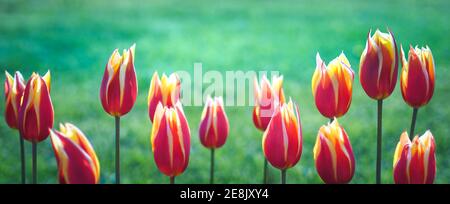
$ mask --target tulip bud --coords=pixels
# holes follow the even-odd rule
[[[410,140],[407,132],[403,132],[397,145],[394,156],[393,163],[393,173],[395,184],[432,184],[434,181],[436,171],[435,144],[434,137],[430,131],[426,131],[421,137],[415,136],[412,142]]]
[[[19,109],[19,130],[24,139],[33,142],[39,142],[47,138],[49,134],[49,128],[53,127],[54,112],[52,103],[49,92],[50,83],[49,78],[49,72],[45,75],[48,77],[41,77],[37,74],[33,73],[31,77],[28,81],[25,88],[22,100],[22,103]]]
[[[164,73],[160,79],[157,72],[155,72],[152,78],[150,86],[148,98],[149,114],[150,119],[152,122],[157,107],[160,102],[164,106],[170,107],[174,107],[179,100],[180,96],[180,80],[177,74],[171,74],[168,78]]]
[[[408,61],[406,60],[405,55],[402,47],[401,50],[402,61],[401,84],[401,89],[403,98],[407,104],[414,108],[418,108],[427,104],[431,99],[433,95],[435,83],[435,69],[433,57],[431,51],[428,46],[425,48],[415,48],[410,47],[410,50],[408,54]]]
[[[170,177],[174,177],[180,175],[186,168],[189,162],[190,148],[190,130],[181,105],[181,102],[178,102],[172,107],[163,106],[161,103],[156,107],[151,135],[151,141],[152,149],[156,165],[161,172]]]
[[[124,49],[122,57],[116,48],[112,54],[105,68],[104,74],[100,90],[100,97],[103,108],[109,114],[113,116],[121,116],[127,114],[132,108],[136,100],[138,88],[134,64],[135,48],[135,44],[133,44],[129,50]]]
[[[262,131],[266,130],[267,127],[271,119],[275,109],[277,105],[284,103],[285,99],[284,94],[282,87],[283,80],[283,76],[274,76],[272,79],[272,83],[269,82],[265,75],[264,75],[262,79],[260,85],[255,77],[254,81],[254,90],[255,106],[253,112],[253,121],[256,127]]]
[[[94,184],[98,183],[100,175],[100,167],[98,159],[92,146],[82,131],[75,126],[67,122],[65,125],[60,124],[60,132],[51,130],[51,140],[58,167],[58,175],[60,184]]]
[[[262,145],[264,154],[266,158],[272,166],[282,170],[287,169],[295,165],[300,159],[302,151],[302,130],[298,106],[290,100],[287,104],[284,103],[276,107],[272,118],[269,123],[267,128],[264,133]]]
[[[223,105],[223,101],[221,97],[216,97],[213,99],[209,96],[208,96],[201,118],[199,130],[200,140],[203,146],[207,147],[212,149],[219,148],[224,145],[229,131],[229,125],[228,121]]]
[[[313,150],[316,169],[319,175],[324,182],[328,184],[345,183],[350,182],[354,174],[355,168],[355,163],[353,151],[347,134],[343,128],[339,124],[336,117],[331,124],[323,125],[319,130],[315,145]]]
[[[379,100],[386,98],[393,92],[397,81],[398,67],[398,57],[396,43],[393,35],[389,30],[389,33],[382,33],[377,29],[373,37],[369,31],[365,49],[361,55],[360,64],[360,70],[359,72],[361,85],[368,96],[374,99]]]
[[[14,78],[7,72],[5,71],[6,78],[5,83],[5,119],[7,123],[10,128],[18,129],[18,120],[19,110],[21,103],[21,102],[25,87],[24,80],[20,72],[16,72]]]
[[[312,80],[312,91],[315,101],[316,106],[321,114],[326,117],[329,118],[339,117],[345,114],[348,110],[350,106],[352,97],[352,85],[354,77],[354,74],[346,57],[343,53],[338,57],[331,61],[328,66],[321,60],[319,53],[316,54],[316,68]]]

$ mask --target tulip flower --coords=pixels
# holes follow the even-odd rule
[[[5,83],[5,120],[10,128],[17,129],[18,129],[18,113],[21,103],[21,101],[25,87],[24,80],[20,72],[16,72],[13,78],[9,73],[5,71],[6,78]]]
[[[106,65],[100,91],[100,97],[103,108],[110,115],[115,117],[115,129],[116,133],[115,138],[116,147],[115,158],[116,184],[120,184],[120,117],[128,113],[132,108],[136,100],[138,92],[138,84],[137,82],[134,64],[135,50],[135,43],[128,50],[124,49],[122,56],[119,53],[117,49],[113,52]]]
[[[403,48],[401,48],[402,68],[400,80],[401,89],[403,98],[407,104],[413,108],[413,113],[410,131],[409,135],[413,136],[418,110],[421,107],[427,104],[431,99],[433,95],[435,83],[435,71],[434,60],[431,51],[428,46],[425,48],[413,48],[411,45],[408,55],[408,60],[406,60]]]
[[[376,100],[381,100],[390,96],[394,89],[397,81],[398,67],[398,56],[396,43],[393,35],[389,30],[389,33],[382,33],[377,29],[373,37],[369,31],[369,33],[365,49],[361,55],[360,64],[360,70],[359,72],[361,85],[368,96]]]
[[[171,74],[168,78],[164,73],[160,79],[157,72],[155,72],[152,78],[150,86],[148,98],[149,116],[151,121],[153,121],[154,113],[155,115],[156,108],[159,103],[162,103],[163,106],[172,107],[179,101],[180,97],[180,80],[177,74]]]
[[[180,102],[178,102],[172,107],[163,106],[163,104],[159,103],[155,111],[155,112],[151,134],[151,143],[153,154],[157,167],[162,173],[170,177],[170,183],[173,184],[175,177],[183,173],[189,163],[190,147],[190,130]]]
[[[434,137],[430,131],[426,131],[421,137],[415,136],[411,143],[406,131],[400,136],[400,140],[397,145],[394,156],[393,165],[394,170],[393,171],[394,180],[396,184],[432,184],[434,181],[436,171],[435,144]]]
[[[321,60],[319,53],[316,54],[316,68],[312,80],[312,91],[315,101],[316,106],[321,114],[326,117],[331,119],[335,117],[339,117],[345,114],[348,110],[350,106],[352,97],[352,85],[354,77],[354,74],[346,57],[343,53],[338,57],[331,61],[328,66]]]
[[[222,147],[225,143],[229,130],[229,125],[228,121],[223,105],[223,101],[221,97],[216,97],[213,99],[209,96],[208,96],[201,118],[199,130],[200,141],[204,147],[211,149],[211,158],[210,179],[210,183],[213,184],[214,180],[214,152],[216,148]]]
[[[53,128],[54,113],[49,91],[50,85],[50,71],[43,78],[34,72],[26,85],[19,110],[18,119],[18,125],[21,136],[26,140],[32,142],[33,171],[33,183],[36,183],[37,179],[37,162],[37,144],[47,138],[49,134],[49,128]]]
[[[18,129],[18,120],[19,110],[21,102],[25,87],[24,80],[20,72],[16,72],[13,78],[6,70],[5,72],[6,77],[5,84],[5,120],[8,126],[14,129]],[[19,135],[20,148],[21,168],[21,180],[22,184],[26,184],[25,165],[25,156],[24,141],[23,137]]]
[[[338,122],[336,118],[332,122],[322,126],[319,130],[313,152],[314,154],[315,165],[318,173],[321,178],[325,183],[329,184],[346,183],[350,182],[354,174],[355,168],[355,161],[351,144],[347,134],[343,127]]]
[[[283,80],[283,76],[273,76],[271,84],[264,74],[259,84],[256,76],[254,79],[254,92],[255,106],[253,110],[253,122],[258,130],[265,131],[271,119],[274,112],[276,106],[285,102],[284,93],[282,87]],[[265,158],[264,162],[263,183],[267,184],[267,179],[268,163]]]
[[[397,81],[398,67],[398,56],[396,43],[393,35],[389,30],[389,33],[382,33],[377,29],[373,37],[369,31],[365,49],[361,55],[359,72],[361,85],[368,96],[377,101],[378,105],[377,118],[378,116],[377,125],[377,149],[376,172],[376,182],[377,184],[381,183],[381,165],[382,119],[382,108],[383,100],[389,96],[390,96],[395,87]]]
[[[282,180],[283,185],[286,181],[286,169],[293,167],[300,159],[302,151],[302,130],[298,106],[290,100],[287,104],[283,103],[276,107],[272,118],[264,134],[262,144],[264,155],[271,165],[281,170],[282,174]]]
[[[100,172],[100,167],[98,159],[92,146],[82,131],[75,126],[69,123],[64,124],[60,124],[60,132],[51,130],[51,140],[58,167],[58,178],[60,184],[96,184],[99,182]]]
[[[105,68],[104,74],[100,90],[100,97],[104,110],[109,114],[113,116],[122,116],[128,113],[132,108],[136,100],[138,89],[134,64],[135,48],[135,44],[127,50],[124,50],[122,57],[116,48],[112,54]]]

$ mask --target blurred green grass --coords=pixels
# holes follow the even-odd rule
[[[151,74],[155,71],[169,73],[178,70],[192,71],[194,61],[203,63],[203,70],[279,70],[285,77],[285,93],[299,103],[303,125],[304,147],[301,161],[288,172],[288,183],[322,183],[314,167],[312,150],[319,127],[327,122],[316,109],[311,94],[310,82],[315,66],[315,55],[318,50],[325,61],[329,61],[344,51],[356,73],[368,30],[389,27],[394,33],[398,44],[429,45],[433,52],[436,64],[436,93],[429,105],[420,109],[415,132],[422,133],[429,128],[433,132],[437,145],[437,168],[436,183],[450,183],[450,141],[446,138],[450,135],[448,99],[450,95],[448,79],[450,75],[448,68],[450,62],[449,37],[450,2],[446,0],[427,2],[418,0],[410,1],[316,1],[312,2],[294,1],[225,1],[221,2],[199,1],[186,2],[182,1],[64,1],[48,0],[44,1],[0,0],[0,63],[2,68],[12,72],[19,69],[27,78],[33,70],[43,73],[49,68],[52,72],[52,98],[55,110],[55,124],[62,122],[72,122],[83,130],[93,144],[101,163],[101,183],[110,183],[114,182],[114,120],[103,111],[98,94],[104,67],[112,51],[129,47],[133,42],[137,43],[135,64],[139,82],[139,95],[134,109],[122,119],[121,145],[122,179],[124,183],[167,183],[168,179],[157,170],[151,154],[149,139],[151,124],[148,119],[146,103]],[[226,145],[216,153],[216,183],[260,183],[262,179],[261,133],[254,128],[251,118],[252,107],[226,107],[231,129]],[[376,102],[365,96],[356,74],[352,105],[349,111],[340,121],[349,134],[356,159],[356,171],[352,183],[371,183],[375,182]],[[403,102],[398,85],[392,96],[385,101],[384,111],[382,183],[392,183],[392,156],[401,132],[409,128],[412,110]],[[202,107],[186,107],[185,111],[191,127],[191,159],[187,170],[176,181],[180,183],[207,183],[209,175],[209,152],[199,143],[197,130]],[[20,168],[17,132],[8,128],[2,116],[0,120],[0,183],[16,183],[20,181],[19,174]],[[49,140],[38,145],[38,182],[43,183],[57,183],[56,163]],[[279,180],[279,172],[271,168],[270,180],[276,184]],[[31,158],[31,146],[27,144],[27,158]],[[0,114],[4,114],[4,100],[0,104]]]

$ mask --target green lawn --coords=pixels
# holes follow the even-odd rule
[[[169,73],[179,69],[191,72],[195,62],[203,62],[203,70],[279,70],[285,79],[284,87],[286,93],[299,103],[303,126],[304,146],[301,160],[296,166],[288,171],[288,183],[322,183],[314,167],[312,151],[319,127],[328,121],[315,108],[311,91],[311,77],[315,67],[315,55],[318,50],[327,63],[343,50],[357,74],[360,55],[364,48],[367,34],[370,28],[390,28],[395,35],[398,44],[429,45],[433,52],[436,64],[436,90],[432,101],[419,111],[416,132],[421,134],[429,128],[434,135],[437,145],[437,168],[436,183],[450,183],[450,143],[449,70],[450,61],[449,36],[450,2],[446,0],[429,1],[399,1],[383,0],[367,2],[357,1],[314,1],[314,3],[293,1],[228,1],[213,3],[209,1],[177,2],[170,1],[142,2],[97,0],[85,1],[44,1],[0,0],[0,66],[10,72],[20,70],[27,79],[33,70],[43,74],[49,68],[52,72],[52,96],[55,112],[55,124],[62,122],[72,122],[84,131],[91,141],[100,160],[102,183],[112,183],[114,179],[114,119],[104,112],[99,99],[99,91],[105,65],[114,48],[124,49],[137,42],[135,61],[139,84],[139,95],[135,106],[131,112],[122,119],[121,159],[122,163],[122,182],[127,183],[167,183],[169,179],[158,172],[153,160],[149,141],[151,126],[147,113],[147,95],[151,76],[154,71]],[[226,145],[216,153],[216,183],[260,183],[262,179],[263,154],[261,148],[261,132],[257,131],[251,119],[252,107],[225,107],[232,127]],[[356,159],[356,170],[352,183],[375,183],[376,102],[366,96],[356,75],[355,79],[352,105],[349,111],[340,121],[349,135]],[[403,102],[398,84],[393,94],[385,101],[382,179],[383,183],[392,183],[392,160],[394,149],[403,130],[409,129],[412,109]],[[191,129],[191,158],[187,171],[176,179],[178,183],[207,183],[209,179],[209,151],[201,146],[198,137],[198,127],[202,107],[184,107]],[[17,131],[9,129],[2,116],[0,120],[0,183],[16,183],[20,181],[19,142]],[[49,139],[38,145],[38,183],[57,183],[56,163]],[[270,182],[279,182],[279,172],[271,167]],[[31,159],[31,144],[27,144],[27,158]],[[31,177],[31,160],[27,162],[29,181]],[[0,115],[4,114],[4,100],[0,104]]]

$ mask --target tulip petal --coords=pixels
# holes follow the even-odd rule
[[[75,143],[71,140],[60,133],[59,132],[51,131],[51,135],[52,145],[56,155],[58,164],[59,172],[59,178],[61,183],[74,184],[93,184],[98,182],[98,176],[94,161],[88,154]]]

